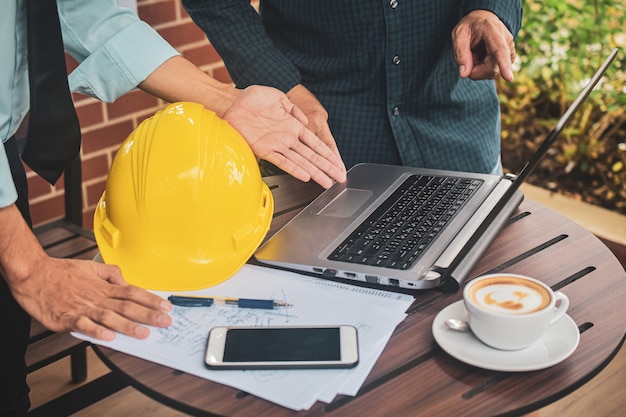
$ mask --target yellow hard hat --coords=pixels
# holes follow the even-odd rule
[[[112,163],[104,192],[95,210],[94,232],[100,253],[105,263],[119,265],[127,282],[148,289],[167,291],[182,291],[209,287],[227,279],[243,266],[263,240],[269,228],[273,213],[273,197],[262,178],[255,156],[238,132],[214,113],[195,103],[182,102],[172,104],[141,123],[122,144]]]

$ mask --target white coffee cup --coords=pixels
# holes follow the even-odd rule
[[[555,292],[548,286],[539,280],[522,275],[501,273],[485,275],[468,282],[463,290],[463,297],[468,316],[469,325],[476,337],[489,346],[503,350],[517,350],[525,348],[538,341],[551,325],[562,317],[569,307],[569,299],[562,292]]]

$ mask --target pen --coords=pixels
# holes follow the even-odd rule
[[[282,301],[254,299],[236,298],[214,297],[187,296],[183,295],[171,295],[167,298],[173,305],[189,307],[208,307],[214,304],[235,305],[241,308],[273,309],[277,307],[290,307],[293,305]]]

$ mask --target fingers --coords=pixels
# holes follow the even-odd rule
[[[74,331],[99,340],[107,341],[111,341],[115,339],[116,333],[112,330],[104,326],[98,324],[83,316],[79,316],[76,321],[71,327]],[[140,338],[146,338],[146,336]],[[149,329],[148,332],[149,335]]]
[[[497,62],[494,56],[488,55],[481,59],[481,62],[474,66],[469,78],[473,80],[481,80],[490,79],[494,80],[501,76],[501,72],[500,67]]]
[[[328,189],[335,181],[342,182],[346,180],[346,173],[344,165],[338,156],[316,136],[307,129],[304,128],[297,140],[288,141],[274,140],[269,137],[256,143],[252,147],[255,154],[259,157],[270,162],[289,174],[302,181],[306,182],[312,179],[323,187]],[[281,136],[277,134],[277,138]]]
[[[499,36],[496,34],[490,32],[484,39],[488,53],[485,60],[485,65],[493,68],[492,73],[496,74],[494,78],[501,76],[507,81],[513,81],[514,77],[512,69],[512,64],[515,58],[515,51],[513,41],[507,41],[504,36]]]
[[[53,314],[41,321],[50,329],[56,331],[75,331],[100,340],[110,341],[114,339],[116,332],[135,338],[144,339],[149,336],[150,330],[147,326],[165,328],[172,324],[172,318],[165,312],[171,310],[171,304],[157,296],[146,291],[132,286],[116,286],[115,290],[108,287],[98,289],[92,288],[82,288],[79,300],[76,294],[71,294],[67,290],[64,299],[55,304]]]
[[[133,337],[142,339],[148,337],[150,331],[147,326],[166,327],[171,324],[171,318],[167,313],[172,310],[171,303],[141,288],[126,284],[118,267],[95,262],[63,259],[50,259],[45,272],[32,277],[30,291],[37,293],[37,309],[30,308],[29,312],[49,329],[56,331],[75,331],[102,340],[112,340],[117,332]],[[64,297],[57,297],[60,292]]]
[[[291,147],[284,149],[280,152],[273,152],[263,157],[289,174],[302,181],[307,181],[312,180],[325,188],[330,188],[336,180],[340,182],[345,181],[345,169],[339,168],[344,165],[336,156],[331,149],[326,146],[314,135],[310,131],[306,130],[300,142],[295,142]]]
[[[318,127],[316,121],[310,122],[304,112],[287,99],[287,106],[291,106],[290,114],[305,126],[316,129],[317,136],[308,129],[304,128],[297,138],[301,141],[295,143],[294,147],[290,149],[293,153],[291,157],[284,155],[283,165],[290,165],[291,173],[284,166],[282,169],[299,179],[307,181],[306,177],[310,178],[325,188],[329,188],[334,181],[345,182],[345,168],[334,139],[326,122]]]
[[[121,271],[119,267],[115,265],[108,265],[100,263],[95,263],[93,264],[96,275],[100,278],[103,279],[112,284],[121,285],[127,285],[127,284],[122,275]]]
[[[314,112],[306,111],[278,90],[268,87],[253,86],[245,89],[232,106],[225,112],[224,117],[244,138],[258,158],[266,160],[296,178],[306,182],[312,179],[327,189],[335,181],[345,181],[345,167],[340,157],[330,131],[324,141],[304,126],[312,125],[312,118],[317,118]]]
[[[101,278],[106,280],[114,285],[108,288],[108,295],[113,303],[110,307],[112,310],[126,318],[153,326],[162,327],[166,327],[172,322],[167,314],[173,308],[169,301],[163,299],[159,296],[149,292],[141,288],[127,284],[122,277],[121,271],[118,266],[94,263],[97,267],[97,275]]]
[[[474,80],[489,79],[495,79],[501,76],[508,81],[513,81],[512,64],[516,57],[515,47],[513,36],[495,14],[482,10],[472,12],[462,19],[452,32],[454,57],[459,69],[460,78],[469,78]]]
[[[305,126],[309,123],[308,119],[303,111],[298,107],[290,101],[288,100],[286,96],[285,95],[284,102],[283,106],[284,105],[286,110],[301,123]]]
[[[313,152],[303,153],[296,149],[294,149],[313,165],[307,171],[316,182],[326,181],[322,173],[328,174],[334,181],[344,182],[346,169],[335,140],[328,124],[328,114],[325,108],[313,94],[303,85],[296,85],[287,93],[287,97],[293,105],[292,114],[308,128],[300,132],[298,139]],[[299,117],[300,112],[305,115],[306,119]],[[332,157],[328,150],[336,157]],[[331,165],[326,164],[329,160]]]
[[[312,117],[308,118],[305,113],[298,106],[287,100],[291,108],[290,113],[299,121],[318,137],[337,157],[340,164],[339,166],[345,171],[345,167],[341,158],[337,145],[328,125],[327,119],[327,115],[325,111],[314,111],[311,113]],[[315,98],[315,105],[319,105],[319,109],[323,109],[321,105]]]
[[[148,326],[164,328],[171,325],[172,319],[166,312],[171,311],[171,304],[160,297],[134,286],[125,285],[123,286],[112,286],[106,289],[109,296],[91,304],[88,308],[83,308],[82,314],[68,314],[67,318],[74,321],[69,325],[73,330],[101,340],[112,340],[115,336],[115,332],[139,339],[146,339],[150,333]],[[86,293],[86,300],[93,299],[92,294]]]
[[[330,147],[309,130],[305,129],[300,138],[303,146],[302,151],[303,155],[310,164],[317,169],[310,173],[313,181],[320,182],[316,179],[324,174],[336,181],[343,182],[346,180],[346,169],[340,157],[336,146],[334,140],[332,141],[333,147]]]
[[[334,137],[331,132],[328,123],[326,119],[322,120],[324,121],[315,120],[309,123],[308,128],[311,132],[315,134],[321,141],[336,157],[338,165],[337,165],[342,171],[345,174],[346,169],[342,159]],[[339,182],[343,182],[340,179]]]
[[[469,26],[465,25],[458,25],[453,32],[454,57],[458,67],[459,67],[459,76],[462,78],[468,78],[473,70],[474,57],[472,55],[471,46],[471,32]]]

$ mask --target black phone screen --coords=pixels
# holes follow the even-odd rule
[[[279,328],[235,329],[228,330],[226,337],[223,362],[261,362],[284,361],[332,361],[341,359],[340,336],[340,328],[293,328],[289,329]]]

